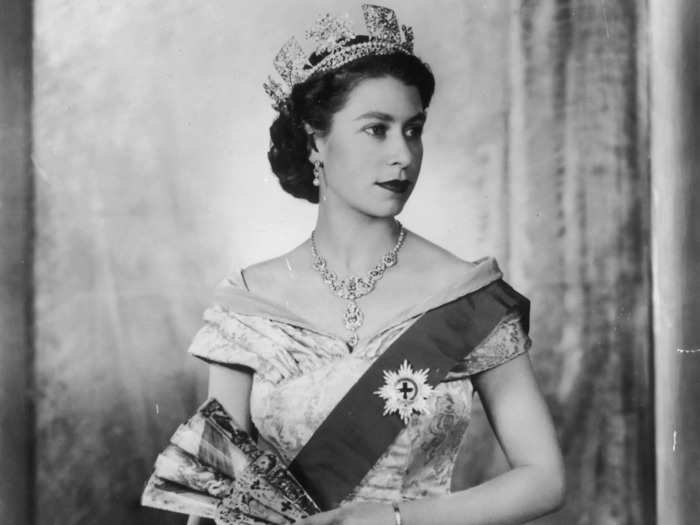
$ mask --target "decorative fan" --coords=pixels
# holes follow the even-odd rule
[[[272,522],[291,523],[321,510],[288,470],[282,458],[273,451],[260,448],[246,431],[239,426],[215,398],[210,398],[197,410],[196,414],[178,428],[170,440],[170,444],[158,456],[153,473],[147,482],[142,495],[141,505],[214,519],[217,525],[266,523],[262,517],[273,517]]]

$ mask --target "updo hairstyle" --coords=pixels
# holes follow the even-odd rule
[[[418,89],[423,107],[427,108],[434,93],[435,81],[429,66],[414,56],[398,52],[385,55],[370,55],[351,62],[331,71],[313,75],[303,83],[295,85],[291,91],[286,110],[281,112],[270,128],[271,146],[267,155],[272,169],[284,190],[294,196],[315,203],[319,203],[319,188],[313,185],[313,164],[308,160],[314,140],[305,130],[304,123],[309,124],[320,136],[324,136],[330,131],[333,115],[344,107],[352,90],[363,80],[390,76]],[[312,55],[310,61],[312,65],[324,58]],[[367,37],[357,37],[352,43],[359,42]]]

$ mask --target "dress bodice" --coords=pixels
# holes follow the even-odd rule
[[[221,282],[217,288],[217,300],[205,310],[201,327],[189,348],[190,353],[208,362],[246,366],[254,372],[250,403],[251,418],[263,439],[277,450],[290,463],[338,402],[383,351],[428,310],[461,296],[486,284],[500,273],[495,259],[485,258],[475,263],[475,271],[463,280],[435,293],[420,304],[410,305],[378,332],[351,351],[344,340],[315,328],[311,322],[298,316],[283,306],[261,298],[246,288],[239,272]],[[428,399],[428,414],[414,414],[405,427],[360,483],[341,504],[355,500],[384,502],[442,495],[449,492],[453,468],[470,420],[473,390],[470,376],[500,364],[528,350],[532,343],[523,328],[517,313],[504,316],[488,337],[451,370]]]

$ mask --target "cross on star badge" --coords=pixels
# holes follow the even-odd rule
[[[429,413],[427,402],[428,397],[432,394],[433,388],[427,383],[428,369],[414,371],[408,361],[404,361],[397,371],[383,371],[385,383],[381,388],[374,392],[385,400],[383,415],[387,415],[395,412],[399,414],[403,422],[407,424],[411,415],[414,411],[425,414]]]

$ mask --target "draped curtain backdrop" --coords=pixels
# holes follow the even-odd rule
[[[627,0],[612,2],[581,0],[513,0],[509,150],[511,236],[509,241],[512,275],[533,300],[533,336],[539,348],[536,365],[555,416],[566,459],[569,498],[565,509],[541,523],[645,524],[654,522],[653,397],[650,380],[651,339],[649,237],[649,177],[647,153],[646,16],[643,3]]]
[[[35,0],[32,12],[18,0],[21,36],[1,39],[25,44],[0,50],[5,77],[17,81],[17,94],[0,85],[1,129],[27,130],[31,112],[32,137],[9,149],[3,134],[3,162],[1,226],[15,244],[3,244],[0,265],[3,276],[14,276],[2,306],[2,333],[0,417],[21,431],[2,433],[3,466],[32,488],[26,492],[0,480],[0,510],[35,524],[182,524],[183,517],[139,507],[139,494],[157,456],[178,424],[190,415],[206,395],[206,368],[184,353],[217,281],[240,266],[288,250],[306,237],[313,225],[315,207],[284,195],[266,164],[267,128],[274,117],[260,84],[271,71],[271,59],[290,34],[301,36],[316,13],[346,11],[360,24],[359,2],[307,0],[290,4],[268,0],[254,3],[136,0],[106,3]],[[538,524],[646,524],[655,522],[651,305],[647,12],[644,1],[552,0],[388,2],[403,23],[414,26],[417,50],[435,71],[439,88],[430,110],[421,180],[401,219],[406,225],[469,260],[494,254],[512,286],[532,299],[531,357],[555,421],[566,458],[570,497],[561,511]],[[452,488],[459,490],[503,472],[507,464],[477,401],[467,444],[458,461]]]

